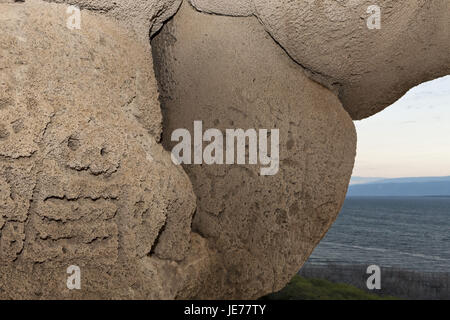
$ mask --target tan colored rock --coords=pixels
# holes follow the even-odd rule
[[[325,85],[337,93],[344,106],[353,119],[361,119],[377,113],[397,100],[412,87],[426,81],[450,74],[450,2],[446,0],[380,0],[375,2],[367,0],[340,1],[330,0],[317,1],[309,0],[294,1],[288,0],[239,0],[227,1],[205,0],[189,0],[198,10],[225,15],[255,15],[271,35],[288,53],[297,62],[306,69],[311,78]],[[367,20],[371,14],[366,11],[372,5],[378,5],[381,10],[381,29],[368,30]]]
[[[96,12],[114,18],[135,30],[138,37],[144,42],[148,42],[149,36],[155,34],[162,26],[164,22],[175,14],[183,0],[46,0],[44,1],[59,3],[65,3],[78,6],[79,8],[88,10],[92,12]]]
[[[171,142],[171,133],[177,128],[187,128],[192,132],[193,120],[203,120],[203,129],[216,128],[223,132],[227,129],[280,129],[280,170],[275,176],[260,176],[260,165],[183,165],[194,187],[198,205],[192,229],[207,239],[209,248],[210,272],[201,290],[193,289],[180,297],[211,298],[257,298],[265,294],[282,288],[299,269],[335,219],[342,205],[353,166],[356,142],[353,123],[335,95],[327,89],[307,78],[304,73],[269,36],[255,18],[241,18],[223,17],[198,13],[185,2],[177,14],[152,41],[156,72],[161,88],[161,100],[164,119],[163,145],[170,151],[176,142]]]
[[[179,279],[182,268],[196,268],[205,257],[203,239],[195,235],[192,247],[190,226],[195,203],[191,184],[182,169],[171,162],[169,155],[158,142],[161,132],[161,117],[151,58],[147,49],[132,32],[125,30],[109,19],[82,11],[82,30],[69,30],[66,26],[66,6],[29,1],[25,3],[0,4],[0,292],[0,298],[175,298],[186,280]],[[71,264],[81,267],[82,290],[70,290],[66,287],[67,269]],[[169,265],[174,274],[165,274]]]

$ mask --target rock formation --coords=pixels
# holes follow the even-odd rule
[[[255,18],[222,17],[198,13],[185,2],[178,13],[152,42],[157,76],[161,85],[161,101],[164,119],[163,145],[170,151],[176,142],[171,142],[171,133],[178,128],[188,128],[191,133],[194,120],[202,120],[204,128],[228,129],[275,128],[280,129],[280,170],[274,176],[261,176],[259,165],[185,165],[184,168],[192,181],[197,199],[197,208],[192,229],[208,239],[209,246],[218,250],[221,268],[215,271],[213,286],[204,289],[202,297],[239,298],[254,298],[283,287],[304,262],[335,219],[344,199],[355,156],[356,139],[353,123],[335,95],[327,89],[307,78],[302,69],[298,67],[270,37]]]
[[[79,7],[79,8],[103,14],[109,17],[114,18],[118,21],[136,31],[136,35],[143,41],[148,42],[149,36],[154,34],[161,28],[163,23],[175,14],[183,0],[44,0],[50,2],[71,4]]]
[[[140,44],[132,32],[123,29],[108,19],[83,11],[83,29],[73,31],[66,28],[66,6],[29,2],[25,4],[1,5],[0,20],[0,182],[0,298],[174,298],[170,284],[157,267],[186,260],[190,246],[190,224],[195,205],[191,184],[183,171],[171,162],[170,155],[157,142],[161,133],[161,116],[151,57],[145,46]],[[78,265],[83,273],[83,290],[70,291],[66,286],[67,268],[71,265]]]
[[[293,59],[306,69],[310,77],[337,92],[342,103],[353,119],[362,119],[378,112],[395,102],[411,88],[423,82],[450,74],[450,2],[446,0],[381,0],[375,1],[365,0],[347,1],[325,0],[321,1],[309,0],[292,1],[288,0],[235,0],[231,1],[211,0],[188,0],[199,10],[223,15],[242,16],[255,15],[271,35],[286,51]],[[372,5],[378,5],[381,11],[381,29],[371,29],[367,28],[367,20],[373,13],[368,8]]]
[[[337,216],[344,199],[355,157],[356,137],[352,120],[368,116],[388,106],[414,84],[449,73],[448,0],[382,1],[382,29],[369,31],[366,26],[368,0],[338,1],[189,0],[180,5],[181,0],[28,0],[24,1],[0,0],[0,298],[95,298],[168,299],[215,298],[256,298],[282,288],[303,264]],[[192,129],[195,120],[201,120],[205,129],[279,129],[280,163],[278,174],[262,177],[259,165],[175,165],[171,160],[171,133],[178,128]],[[82,272],[82,290],[69,290],[66,285],[68,266],[78,265]],[[67,29],[68,3],[81,7],[81,29]],[[161,29],[161,25],[179,10],[175,17]]]

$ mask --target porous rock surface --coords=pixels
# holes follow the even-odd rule
[[[148,40],[179,7],[181,0],[55,0],[0,1],[0,298],[256,298],[282,288],[303,264],[333,222],[342,206],[353,165],[356,141],[352,118],[359,119],[380,111],[418,83],[449,73],[448,0],[378,0],[382,12],[382,29],[369,31],[366,24],[368,1],[189,0],[198,10],[232,17],[198,13],[186,0],[180,11],[152,41],[164,119],[164,132]],[[174,165],[158,141],[171,151],[170,133],[177,128],[192,128],[194,120],[202,120],[204,129],[280,129],[280,170],[275,176],[260,176],[260,165]],[[67,4],[76,4],[82,8],[82,30],[67,29]],[[82,269],[82,290],[70,290],[66,287],[67,267],[74,264]]]
[[[162,26],[164,22],[175,14],[183,0],[44,0],[50,2],[71,4],[83,9],[100,13],[113,18],[130,27],[136,31],[136,35],[141,39],[148,42],[149,36],[155,34]]]
[[[191,269],[195,273],[208,256],[194,252],[207,250],[199,235],[191,235],[191,220],[196,205],[191,183],[182,169],[171,162],[170,155],[158,142],[161,132],[161,116],[151,58],[147,49],[134,34],[106,18],[82,11],[82,30],[69,30],[66,26],[66,6],[35,1],[0,6],[0,298],[175,298],[181,289],[192,287],[191,280],[180,270]],[[71,264],[81,267],[82,290],[70,290],[66,287],[67,269]]]
[[[355,0],[351,1],[321,0],[234,0],[230,1],[210,0],[188,0],[199,10],[223,15],[242,16],[255,15],[271,35],[287,52],[294,60],[304,67],[311,78],[322,83],[337,93],[342,103],[353,119],[361,119],[377,113],[393,103],[414,86],[426,81],[450,74],[450,1],[446,0]],[[381,29],[368,29],[367,20],[373,12],[367,9],[375,4],[381,8]]]
[[[211,267],[212,276],[195,298],[254,298],[282,288],[299,269],[335,219],[342,205],[353,166],[356,143],[354,125],[338,99],[331,91],[309,79],[304,73],[267,34],[256,18],[221,17],[197,12],[189,4],[183,3],[180,10],[151,42],[157,77],[161,87],[161,103],[164,119],[163,145],[170,151],[176,142],[171,142],[171,133],[177,128],[186,128],[193,133],[193,121],[203,120],[203,130],[214,128],[221,130],[239,128],[269,129],[278,128],[280,132],[280,170],[274,176],[260,176],[260,165],[183,165],[192,182],[197,199],[197,207],[192,229],[207,239],[209,247],[218,253],[211,259],[217,263]]]

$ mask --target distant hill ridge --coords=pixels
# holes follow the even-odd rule
[[[352,177],[347,196],[450,196],[450,176],[444,176],[442,177],[419,177],[397,178],[389,179],[383,178]]]

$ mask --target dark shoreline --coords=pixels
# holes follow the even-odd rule
[[[374,293],[383,296],[393,296],[403,299],[450,300],[450,272],[423,272],[397,268],[380,266],[381,270],[381,290],[368,290],[366,286],[367,277],[371,276],[365,272],[368,266],[358,265],[339,265],[335,264],[321,265],[316,265],[307,263],[301,269],[298,274],[305,278],[323,279],[337,283],[345,283],[356,287],[370,293]]]

